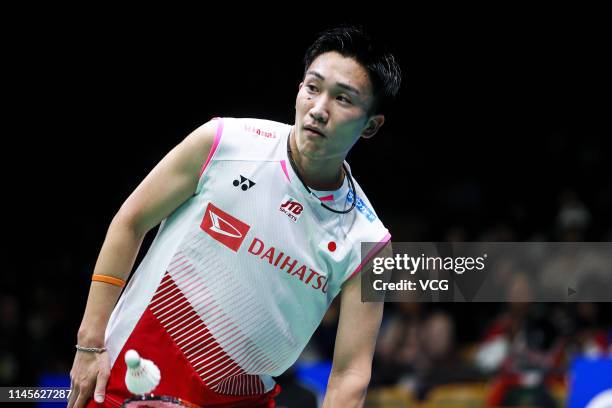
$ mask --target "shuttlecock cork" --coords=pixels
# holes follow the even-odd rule
[[[159,368],[151,361],[140,357],[138,353],[134,350],[128,350],[125,354],[125,361],[127,365],[127,370],[125,378],[125,383],[127,388],[131,393],[139,395],[150,393],[159,383],[161,377]]]

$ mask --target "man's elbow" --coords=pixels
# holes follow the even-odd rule
[[[112,220],[110,225],[109,230],[114,229],[120,229],[129,231],[136,236],[140,237],[144,237],[150,229],[146,224],[144,218],[135,213],[124,206],[116,213]]]
[[[353,371],[336,371],[332,370],[329,380],[323,406],[324,408],[337,407],[362,407],[364,403],[369,383],[370,377],[369,372]]]
[[[367,390],[371,377],[371,370],[361,369],[347,369],[343,370],[332,370],[330,377],[330,386],[333,382],[338,386],[344,389],[350,389],[356,392],[365,392]]]

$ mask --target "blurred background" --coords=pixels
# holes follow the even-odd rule
[[[360,23],[389,45],[404,69],[401,94],[382,131],[373,139],[360,141],[348,159],[353,172],[396,241],[612,241],[612,189],[610,163],[609,43],[601,26],[570,10],[521,13],[515,19],[494,11],[485,19],[455,19],[452,11],[425,13],[386,9],[353,17],[330,17],[320,6],[306,5],[283,18],[259,13],[200,12],[178,17],[161,9],[105,13],[65,10],[79,17],[47,18],[46,10],[6,13],[3,19],[20,22],[3,28],[3,94],[7,102],[2,125],[6,143],[2,165],[4,200],[4,269],[0,291],[0,386],[60,383],[66,379],[74,356],[74,345],[96,258],[111,219],[124,200],[158,161],[191,131],[214,116],[255,117],[293,123],[295,94],[303,72],[302,55],[320,30],[339,23]],[[496,304],[387,304],[374,362],[368,406],[551,406],[583,406],[594,393],[583,378],[612,378],[612,306],[605,303],[544,304],[512,302]],[[333,348],[339,305],[334,304],[294,370],[279,380],[285,389],[278,406],[310,406],[324,387]],[[138,259],[156,234],[151,231]],[[583,385],[574,383],[578,372]]]

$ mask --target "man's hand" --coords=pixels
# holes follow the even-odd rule
[[[377,337],[382,318],[384,304],[380,302],[365,303],[361,301],[361,276],[354,276],[342,287],[340,315],[336,338],[332,368],[323,405],[324,408],[340,407],[345,408],[363,406],[368,385],[370,380],[372,361]],[[376,256],[392,257],[392,248],[389,242]],[[371,262],[362,269],[361,273],[371,273]]]
[[[83,408],[91,397],[94,396],[94,400],[99,403],[103,402],[105,397],[105,391],[110,372],[110,364],[109,357],[107,352],[99,353],[92,353],[77,351],[70,374],[71,382],[71,391],[68,403],[68,408]]]

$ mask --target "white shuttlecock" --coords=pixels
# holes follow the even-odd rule
[[[127,365],[127,370],[125,378],[125,383],[128,389],[131,393],[140,395],[150,393],[159,383],[161,377],[159,368],[151,361],[140,357],[138,353],[134,350],[128,350],[125,354],[125,361]]]

